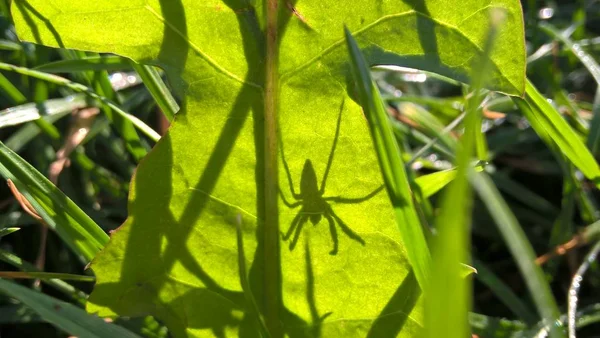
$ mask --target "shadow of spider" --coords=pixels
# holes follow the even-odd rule
[[[373,197],[383,189],[383,185],[363,197],[357,198],[347,198],[339,196],[324,196],[327,179],[333,160],[336,147],[339,136],[344,101],[342,101],[337,121],[336,129],[332,147],[329,156],[327,164],[320,186],[317,185],[317,178],[315,170],[310,159],[305,161],[300,180],[300,192],[296,193],[289,168],[284,156],[283,143],[281,143],[281,148],[282,160],[286,173],[291,192],[295,202],[291,203],[286,200],[280,188],[280,194],[285,205],[290,208],[302,207],[292,221],[288,230],[283,236],[283,240],[287,241],[293,234],[293,238],[289,245],[289,249],[293,250],[297,243],[303,227],[308,220],[315,226],[324,218],[328,221],[333,244],[333,248],[330,252],[331,255],[336,255],[338,251],[338,237],[336,225],[350,238],[360,243],[364,246],[366,242],[344,222],[335,212],[330,204],[331,202],[343,204],[357,204],[367,200]]]

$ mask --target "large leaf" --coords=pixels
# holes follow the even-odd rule
[[[350,76],[343,36],[344,22],[361,45],[370,64],[394,63],[424,69],[466,82],[472,60],[480,55],[488,25],[488,11],[495,7],[504,8],[508,17],[492,57],[491,80],[497,90],[520,96],[524,89],[524,43],[520,5],[518,0],[426,1],[281,1],[276,26],[271,5],[249,0],[104,0],[80,2],[68,0],[14,0],[12,9],[20,38],[48,45],[115,53],[164,68],[177,94],[185,99],[170,130],[143,161],[131,186],[129,217],[92,265],[98,280],[89,310],[104,316],[153,314],[166,322],[176,336],[254,336],[260,328],[240,284],[235,223],[241,222],[251,289],[274,337],[280,329],[291,336],[352,337],[417,334],[422,324],[422,312],[417,300],[420,293],[405,254],[390,202],[380,188],[383,183],[366,124],[359,107],[351,98]],[[280,197],[277,205],[271,203],[277,196],[277,183],[291,208]],[[278,180],[274,161],[280,161]],[[278,227],[287,239],[279,240]]]

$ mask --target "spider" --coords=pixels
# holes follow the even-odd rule
[[[286,241],[294,234],[288,249],[293,250],[297,243],[303,226],[309,220],[315,227],[324,217],[328,222],[334,248],[330,251],[330,255],[336,255],[338,251],[338,238],[336,224],[347,236],[365,246],[365,241],[344,222],[335,212],[330,204],[331,202],[345,204],[356,204],[367,200],[374,196],[383,189],[383,185],[379,187],[364,197],[356,198],[347,198],[339,196],[324,196],[327,179],[332,163],[339,135],[344,101],[342,101],[337,121],[336,129],[332,147],[329,156],[328,161],[320,186],[317,185],[317,176],[310,158],[305,161],[300,180],[300,193],[296,192],[287,162],[283,153],[283,143],[281,143],[281,148],[282,160],[292,195],[295,200],[293,203],[288,202],[280,189],[280,194],[285,205],[292,209],[302,206],[299,211],[293,219],[288,230],[283,236],[283,240]]]

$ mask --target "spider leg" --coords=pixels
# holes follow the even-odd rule
[[[285,205],[289,208],[295,208],[301,205],[302,203],[302,201],[300,200],[293,203],[288,202],[285,197],[283,193],[279,187],[279,192],[282,200]]]
[[[322,198],[326,201],[329,201],[339,203],[351,204],[355,204],[363,202],[373,197],[379,193],[384,187],[384,185],[381,185],[381,186],[377,188],[370,193],[362,197],[356,198],[347,198],[339,196],[326,197]]]
[[[281,134],[279,134],[279,139],[281,151],[281,156],[289,186],[293,197],[297,200],[301,198],[301,195],[295,192],[294,185],[289,168],[288,164],[285,158],[283,142],[281,138]]]
[[[300,220],[304,217],[306,217],[306,215],[302,214],[302,211],[300,211],[294,218],[291,223],[289,228],[285,235],[284,234],[283,239],[284,241],[289,239],[294,230],[300,222]]]
[[[335,219],[342,230],[346,235],[352,239],[356,240],[364,246],[365,242],[360,236],[347,226],[344,222],[340,217],[336,215],[332,208],[328,205],[328,213]]]
[[[294,249],[298,241],[300,234],[301,234],[303,225],[305,224],[308,219],[308,215],[304,214],[303,214],[296,228],[295,232],[294,237],[290,243],[289,248],[290,251]]]
[[[345,97],[342,101],[339,112],[337,121],[335,134],[332,146],[328,160],[326,168],[324,173],[319,191],[321,195],[324,193],[327,178],[333,161],[335,151],[339,137],[339,135],[341,124],[341,119],[345,101]]]
[[[325,213],[325,218],[328,220],[330,231],[334,245],[332,251],[330,251],[330,255],[336,255],[338,251],[338,245],[339,241],[337,231],[335,226],[335,222],[333,218],[329,213]]]

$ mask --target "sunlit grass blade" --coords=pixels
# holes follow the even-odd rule
[[[113,71],[130,69],[131,67],[127,59],[118,56],[106,55],[100,56],[93,56],[70,60],[62,60],[44,64],[33,68],[35,70],[50,73],[67,73],[85,71],[95,71],[100,70]]]
[[[4,228],[0,229],[0,237],[3,237],[13,233],[20,230],[20,228],[16,227],[6,227],[8,228]]]
[[[64,116],[76,109],[80,109],[86,107],[88,104],[84,95],[78,94],[76,95],[72,95],[64,98],[52,99],[39,103],[28,103],[0,111],[0,128],[21,124],[30,121],[36,120],[44,116],[50,116],[57,115],[60,117]]]
[[[538,91],[531,82],[527,81],[526,88],[526,96],[524,100],[513,96],[513,99],[541,139],[545,141],[551,148],[558,147],[561,153],[565,156],[588,178],[595,181],[600,179],[600,170],[597,163],[592,155],[583,142],[563,118],[556,110]]]
[[[412,103],[405,102],[397,105],[397,107],[402,117],[410,120],[415,128],[431,138],[438,139],[440,143],[450,150],[454,150],[456,146],[456,140],[445,130],[445,126],[431,113],[422,107]]]
[[[441,171],[421,176],[415,179],[415,183],[417,183],[421,190],[423,197],[430,197],[442,189],[450,183],[456,176],[457,172],[455,168],[452,169]],[[477,171],[483,171],[483,166],[476,166],[475,169]]]
[[[74,91],[83,93],[112,109],[118,114],[133,124],[137,128],[152,140],[156,142],[160,139],[160,135],[138,118],[126,112],[115,103],[108,99],[99,95],[89,88],[83,85],[58,76],[37,71],[5,63],[0,63],[0,69],[3,70],[10,71],[29,76],[43,80],[57,85],[64,86]]]
[[[108,235],[86,214],[43,175],[18,155],[9,149],[2,143],[0,143],[0,174],[13,182],[21,194],[32,204],[36,211],[50,228],[56,231],[62,239],[77,255],[84,262],[89,262],[95,255],[108,241]]]
[[[399,228],[402,241],[407,251],[408,258],[420,286],[423,290],[428,283],[431,263],[430,255],[421,224],[415,208],[405,167],[397,144],[388,120],[388,116],[379,92],[375,84],[371,79],[370,70],[356,42],[349,31],[345,29],[346,42],[350,56],[355,83],[358,89],[360,101],[369,125],[374,145],[382,172],[387,191],[395,211],[397,224]]]
[[[548,283],[541,268],[535,264],[536,255],[533,249],[523,230],[505,202],[502,198],[489,177],[484,173],[472,173],[470,176],[472,183],[478,194],[487,207],[489,212],[495,221],[510,251],[518,266],[539,313],[547,325],[552,325],[551,337],[562,337],[560,331],[554,324],[558,322],[560,313]]]
[[[12,282],[0,279],[0,291],[18,300],[29,307],[50,323],[70,334],[81,337],[98,338],[113,338],[117,337],[128,338],[140,338],[136,334],[114,324],[108,323],[99,317],[90,315],[83,310],[73,305],[53,298],[44,294],[32,290]]]
[[[454,155],[452,151],[445,147],[435,138],[431,138],[419,131],[411,128],[411,127],[394,119],[390,119],[390,122],[393,128],[394,133],[398,139],[405,139],[408,137],[423,145],[414,155],[407,152],[402,154],[406,165],[409,166],[413,163],[419,160],[422,160],[424,155],[430,150],[437,152],[447,158],[453,159]]]
[[[156,69],[150,66],[139,64],[131,60],[131,64],[135,71],[139,74],[147,88],[169,122],[173,121],[175,114],[179,111],[179,106],[171,94],[169,90]]]
[[[85,282],[95,282],[95,277],[91,276],[79,275],[64,273],[40,272],[33,272],[11,271],[0,271],[0,278],[11,279],[46,279],[44,280],[52,279],[56,279],[76,281]]]
[[[461,277],[461,263],[468,262],[470,247],[470,227],[473,196],[467,177],[476,150],[477,140],[477,133],[481,133],[482,116],[479,107],[483,100],[482,90],[490,64],[490,57],[500,24],[504,17],[504,12],[492,10],[489,30],[482,54],[476,58],[471,71],[471,82],[465,108],[464,131],[457,149],[456,162],[457,171],[455,179],[445,192],[441,202],[441,210],[435,221],[435,228],[437,233],[432,242],[432,282],[426,290],[425,307],[425,320],[427,337],[466,337],[469,331],[467,326],[471,287],[470,279]]]

